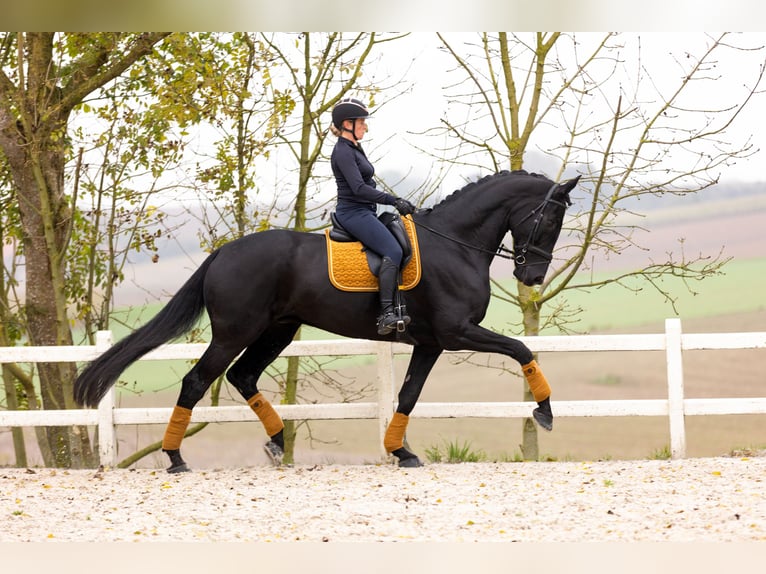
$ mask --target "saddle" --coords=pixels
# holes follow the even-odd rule
[[[341,226],[333,211],[331,215],[332,227],[325,230],[328,259],[328,272],[331,283],[339,290],[353,292],[378,292],[378,274],[382,257],[366,247]],[[415,226],[410,216],[401,217],[393,212],[384,212],[378,218],[393,235],[402,247],[403,256],[399,279],[399,290],[411,290],[419,283],[421,275],[420,257]]]

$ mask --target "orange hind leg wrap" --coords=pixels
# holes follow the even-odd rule
[[[522,366],[523,373],[536,402],[540,402],[550,397],[551,395],[551,389],[547,380],[536,361],[534,360],[529,363]]]
[[[281,418],[268,400],[260,393],[257,393],[247,401],[249,405],[261,421],[268,435],[271,437],[283,430],[284,424]]]
[[[180,446],[187,428],[190,422],[192,411],[189,409],[175,405],[174,409],[164,435],[162,445],[162,450],[179,450]]]
[[[390,453],[398,449],[403,447],[404,437],[408,423],[409,416],[396,412],[394,415],[386,431],[384,438],[384,446],[386,451]]]

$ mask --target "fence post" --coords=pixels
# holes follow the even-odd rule
[[[684,411],[684,387],[682,353],[681,320],[677,318],[669,318],[665,321],[668,398],[669,424],[671,447],[671,458],[676,459],[684,458],[686,454],[686,447]]]
[[[106,467],[113,467],[116,462],[116,430],[114,422],[114,408],[115,404],[114,395],[114,388],[112,387],[107,393],[98,405],[98,422],[99,454],[100,464]],[[96,334],[96,350],[100,353],[106,352],[113,343],[112,331],[98,331]]]
[[[378,403],[379,447],[382,461],[385,462],[389,456],[384,447],[384,439],[387,428],[392,416],[394,401],[394,363],[393,344],[389,342],[379,342],[377,345],[377,375]]]

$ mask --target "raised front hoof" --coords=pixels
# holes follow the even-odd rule
[[[547,413],[543,411],[539,408],[535,408],[532,413],[534,419],[544,430],[548,431],[552,431],[553,425],[553,417],[552,413]]]
[[[398,466],[401,468],[415,468],[422,467],[423,464],[417,456],[404,448],[395,449],[391,454],[398,458]]]
[[[277,467],[281,466],[283,461],[284,453],[283,449],[277,444],[273,441],[268,441],[264,446],[264,450],[268,456],[273,466]]]
[[[191,470],[186,463],[182,463],[178,465],[171,466],[166,469],[166,472],[170,474],[174,474],[186,472],[190,472]]]

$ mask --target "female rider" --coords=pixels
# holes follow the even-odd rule
[[[413,214],[415,208],[410,202],[377,189],[373,179],[374,168],[361,147],[360,141],[368,130],[366,119],[370,114],[364,104],[357,99],[345,98],[333,107],[331,132],[338,137],[331,156],[331,167],[336,180],[338,191],[336,213],[337,220],[344,228],[364,245],[381,256],[382,260],[378,274],[380,301],[380,315],[377,320],[377,331],[379,335],[386,335],[392,332],[401,320],[405,326],[410,323],[410,317],[406,315],[400,317],[394,306],[398,284],[398,276],[402,258],[402,249],[392,234],[376,216],[377,204],[393,205],[401,215]]]

